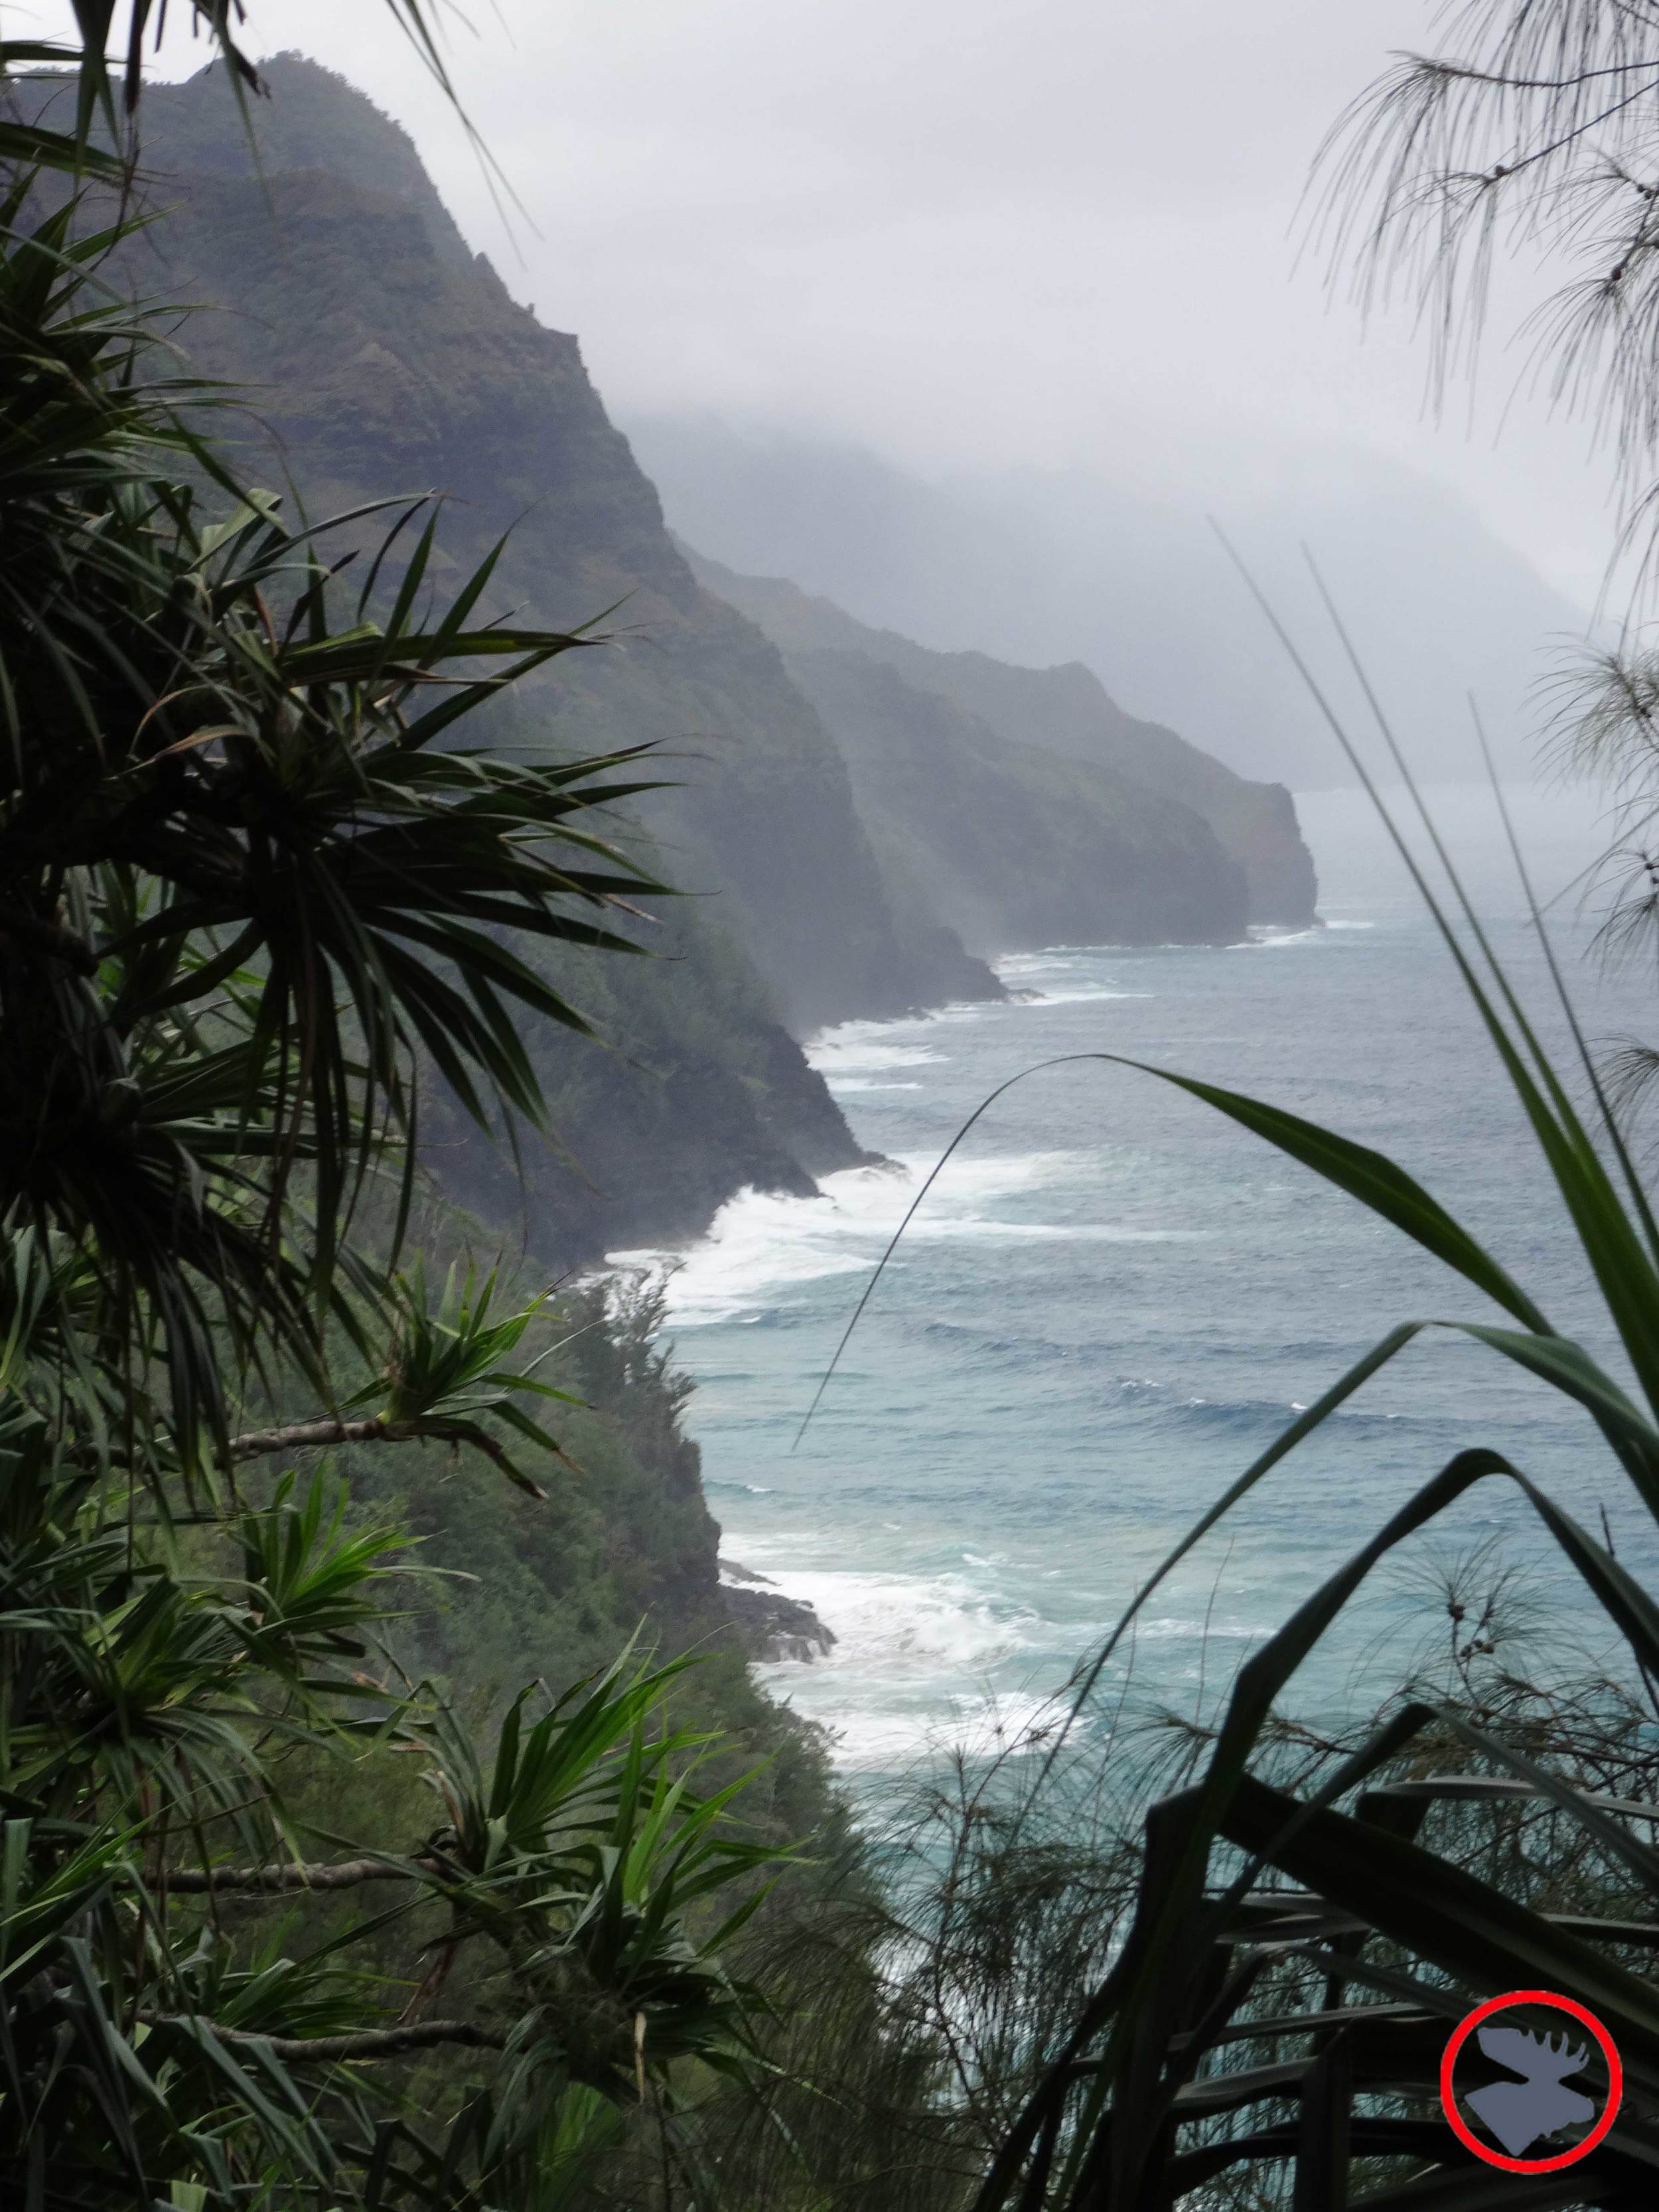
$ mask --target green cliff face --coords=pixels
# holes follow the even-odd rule
[[[166,216],[124,252],[127,281],[145,297],[209,303],[179,329],[193,367],[250,390],[250,404],[217,416],[245,481],[293,485],[313,516],[434,485],[448,495],[439,587],[504,537],[497,604],[572,629],[599,618],[606,641],[558,661],[514,708],[513,739],[574,752],[647,744],[672,789],[635,802],[617,833],[655,849],[663,877],[690,894],[641,931],[665,963],[596,961],[568,980],[604,1042],[562,1038],[543,1048],[558,1141],[526,1153],[527,1197],[505,1160],[466,1132],[428,1120],[433,1164],[468,1206],[522,1228],[537,1255],[559,1265],[696,1231],[744,1184],[796,1191],[863,1157],[793,1038],[826,1024],[1000,992],[980,954],[1078,938],[1206,941],[1238,935],[1247,913],[1243,880],[1199,813],[1110,751],[1114,710],[1097,690],[1097,722],[1029,727],[1045,677],[859,635],[843,666],[813,637],[793,668],[750,609],[705,587],[665,528],[657,496],[592,390],[574,337],[542,327],[462,241],[404,134],[339,77],[291,55],[270,65],[271,99],[256,110],[262,174],[254,176],[235,105],[213,72],[151,92],[146,155]],[[1188,775],[1251,789],[1170,737],[1164,749]],[[1030,695],[1004,708],[1008,682]]]
[[[438,1110],[427,1120],[430,1164],[462,1201],[521,1232],[539,1259],[565,1267],[616,1249],[698,1233],[725,1200],[747,1185],[807,1193],[815,1177],[865,1158],[794,1037],[835,1019],[887,1015],[1000,988],[930,914],[894,918],[838,752],[761,632],[698,586],[665,532],[655,495],[605,415],[572,337],[543,329],[465,247],[404,135],[341,79],[292,57],[271,66],[272,100],[256,111],[264,178],[253,179],[233,101],[212,74],[153,93],[147,149],[165,216],[123,251],[125,280],[143,298],[210,303],[179,330],[192,368],[248,389],[247,405],[216,412],[213,425],[246,482],[293,486],[313,517],[435,486],[447,495],[437,589],[507,535],[495,603],[573,629],[607,611],[609,641],[565,658],[511,705],[509,739],[574,753],[649,744],[660,749],[644,771],[673,784],[612,825],[619,838],[653,848],[661,875],[687,894],[639,933],[661,961],[592,960],[568,980],[602,1042],[562,1036],[538,1045],[557,1133],[552,1146],[526,1146],[522,1194],[511,1161]]]
[[[656,495],[605,415],[572,337],[545,329],[512,301],[483,257],[469,258],[402,134],[337,77],[289,57],[270,65],[271,103],[258,113],[264,179],[251,176],[234,111],[210,70],[181,88],[157,88],[147,145],[172,212],[128,258],[154,291],[158,256],[167,295],[232,309],[191,317],[183,337],[195,367],[252,389],[263,429],[248,422],[242,471],[258,481],[285,466],[314,514],[337,511],[378,495],[439,487],[451,501],[441,538],[451,558],[467,565],[510,532],[498,577],[502,600],[555,627],[602,623],[612,642],[560,665],[539,690],[548,741],[575,750],[652,742],[679,789],[647,811],[681,889],[719,894],[722,910],[800,1032],[836,1018],[896,1013],[950,994],[930,943],[906,943],[896,929],[839,756],[763,636],[699,586],[665,531]]]
[[[790,654],[789,669],[842,748],[860,810],[872,823],[890,879],[911,881],[970,948],[989,951],[1074,943],[1235,941],[1245,933],[1245,880],[1200,816],[1090,763],[1007,740],[981,716],[942,694],[913,687],[890,665],[855,652],[817,650]]]
[[[1077,662],[1048,668],[1022,668],[978,653],[935,652],[894,632],[866,626],[825,599],[808,595],[784,580],[744,576],[685,548],[700,580],[757,623],[782,651],[798,678],[815,653],[854,657],[890,671],[911,690],[946,701],[1011,744],[1064,756],[1202,817],[1226,856],[1244,872],[1249,921],[1302,927],[1314,921],[1316,885],[1312,860],[1301,837],[1291,797],[1285,786],[1247,780],[1161,725],[1139,720],[1118,708],[1091,671]],[[840,738],[843,732],[809,682],[805,687]],[[1120,793],[1116,816],[1127,827],[1129,801]]]
[[[734,940],[696,905],[665,903],[658,924],[632,933],[655,957],[638,959],[573,949],[542,963],[593,1025],[592,1039],[541,1029],[524,1040],[549,1106],[554,1144],[520,1143],[517,1159],[437,1098],[427,1114],[426,1151],[448,1191],[473,1214],[506,1230],[550,1267],[696,1237],[732,1193],[746,1186],[811,1196],[815,1176],[866,1162],[823,1082],[776,1018],[767,992]]]

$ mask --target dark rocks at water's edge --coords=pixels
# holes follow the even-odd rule
[[[766,1578],[732,1561],[720,1560],[722,1591],[744,1651],[751,1661],[765,1664],[787,1661],[808,1662],[828,1655],[838,1639],[809,1602],[787,1596]]]

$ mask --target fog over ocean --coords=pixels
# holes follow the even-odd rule
[[[1445,951],[1359,793],[1316,793],[1298,802],[1321,874],[1322,929],[1225,949],[1057,948],[1001,962],[1015,1002],[832,1030],[811,1048],[861,1142],[895,1164],[830,1176],[817,1200],[742,1194],[679,1263],[670,1289],[678,1357],[700,1385],[689,1413],[726,1557],[814,1603],[841,1640],[830,1657],[767,1669],[775,1689],[836,1733],[842,1764],[873,1782],[941,1741],[987,1742],[1026,1725],[1181,1530],[1293,1417],[1397,1320],[1422,1315],[1495,1319],[1478,1296],[1347,1200],[1206,1109],[1141,1074],[1097,1066],[1047,1071],[1002,1099],[947,1168],[889,1269],[803,1442],[793,1437],[870,1270],[927,1169],[985,1094],[1017,1071],[1065,1052],[1119,1051],[1258,1094],[1388,1152],[1485,1240],[1556,1319],[1606,1352],[1593,1301],[1529,1134]],[[1459,1448],[1491,1443],[1593,1520],[1603,1504],[1629,1558],[1648,1542],[1587,1419],[1483,1349],[1444,1335],[1421,1340],[1275,1472],[1153,1599],[1131,1654],[1136,1700],[1207,1712],[1250,1646]],[[1515,1498],[1488,1482],[1389,1568],[1297,1684],[1297,1704],[1326,1717],[1369,1711],[1380,1657],[1444,1636],[1433,1575],[1496,1537],[1535,1565],[1527,1602],[1570,1620],[1577,1598]],[[1430,795],[1506,964],[1554,1038],[1561,1029],[1488,793],[1448,786]],[[1651,975],[1606,975],[1587,955],[1589,926],[1568,896],[1554,924],[1588,1032],[1599,1040],[1651,1030]],[[1513,801],[1540,890],[1559,892],[1604,842],[1586,798],[1527,787]]]

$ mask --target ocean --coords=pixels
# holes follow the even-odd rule
[[[1000,962],[1013,1002],[835,1028],[809,1046],[859,1140],[890,1164],[830,1176],[816,1200],[743,1193],[684,1255],[614,1255],[621,1265],[666,1266],[677,1358],[698,1384],[689,1413],[726,1559],[812,1603],[839,1640],[828,1657],[763,1669],[773,1691],[825,1728],[854,1785],[876,1790],[944,1747],[992,1751],[1031,1726],[1178,1534],[1275,1435],[1397,1320],[1498,1317],[1481,1297],[1360,1207],[1207,1108],[1139,1073],[1095,1064],[1036,1073],[997,1103],[946,1168],[890,1265],[804,1437],[796,1434],[847,1321],[902,1211],[964,1118],[1006,1078],[1064,1053],[1116,1052],[1261,1096],[1382,1150],[1416,1176],[1501,1258],[1553,1316],[1618,1364],[1541,1159],[1444,948],[1361,794],[1298,799],[1320,873],[1322,927],[1223,949],[1060,947]],[[1208,1720],[1252,1647],[1458,1449],[1489,1443],[1593,1521],[1603,1509],[1627,1563],[1656,1565],[1655,1540],[1585,1417],[1486,1350],[1444,1334],[1422,1339],[1269,1476],[1158,1593],[1097,1695]],[[1596,1626],[1515,1493],[1489,1481],[1386,1566],[1304,1670],[1291,1702],[1325,1723],[1368,1714],[1413,1659],[1445,1642],[1447,1576],[1483,1583],[1497,1559],[1522,1570],[1510,1603],[1517,1632],[1547,1635],[1558,1655]],[[1604,971],[1571,887],[1603,829],[1585,797],[1528,787],[1511,799],[1587,1031],[1598,1041],[1655,1033],[1651,967]],[[1429,795],[1505,964],[1552,1040],[1562,1036],[1543,962],[1486,793],[1445,787]]]

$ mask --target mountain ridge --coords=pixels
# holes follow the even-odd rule
[[[833,732],[843,733],[810,678],[812,655],[852,655],[887,667],[909,688],[945,700],[1008,744],[1061,755],[1189,809],[1208,823],[1226,857],[1245,873],[1247,922],[1300,927],[1314,921],[1317,890],[1312,860],[1299,834],[1292,798],[1285,787],[1243,778],[1170,729],[1125,714],[1082,661],[1030,668],[975,650],[945,652],[927,647],[890,628],[863,623],[823,594],[808,593],[785,578],[745,576],[689,546],[675,533],[693,571],[707,586],[747,614],[773,640]]]
[[[404,489],[445,492],[436,571],[452,584],[501,544],[495,591],[525,619],[568,629],[611,608],[610,638],[567,655],[501,705],[499,733],[568,756],[647,744],[672,788],[631,805],[617,828],[687,892],[637,929],[669,962],[592,961],[574,979],[574,1002],[594,1008],[607,1043],[565,1036],[546,1048],[554,1140],[525,1146],[528,1212],[500,1158],[478,1137],[451,1126],[428,1162],[464,1203],[501,1221],[519,1216],[529,1248],[555,1265],[584,1264],[611,1249],[693,1235],[744,1184],[798,1191],[866,1158],[795,1039],[841,1019],[892,1017],[954,999],[1002,996],[1001,987],[860,817],[844,754],[763,629],[700,584],[666,532],[659,497],[588,379],[578,343],[514,301],[485,257],[469,254],[404,133],[340,77],[291,55],[270,64],[256,175],[235,104],[213,68],[149,94],[147,159],[166,216],[123,247],[110,267],[137,295],[206,302],[177,332],[191,368],[250,390],[251,410],[213,417],[243,481],[289,483],[316,516]],[[1155,886],[1158,903],[1127,932],[1207,942],[1243,930],[1243,899],[1201,820],[1139,799],[1121,848]],[[1048,856],[1006,840],[1000,864],[1042,876]],[[354,524],[344,541],[367,550],[384,525]]]

